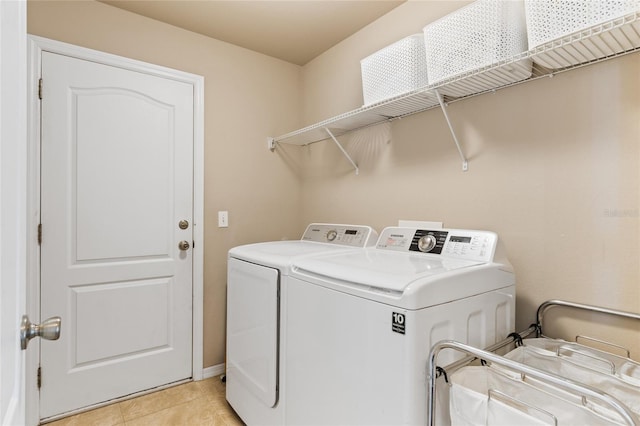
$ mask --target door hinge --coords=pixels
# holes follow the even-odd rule
[[[44,79],[40,78],[38,84],[38,96],[41,101],[43,98],[43,80]]]
[[[38,245],[41,245],[42,241],[42,224],[39,224],[37,230],[37,239]]]
[[[41,371],[41,367],[39,366],[37,370],[37,386],[39,390],[41,388],[42,380]]]

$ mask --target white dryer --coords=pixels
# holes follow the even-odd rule
[[[245,245],[232,248],[228,255],[227,300],[227,327],[226,398],[245,423],[251,425],[284,424],[284,359],[284,345],[286,341],[286,308],[282,298],[286,293],[286,278],[289,273],[291,262],[295,259],[323,253],[345,253],[375,245],[378,234],[369,226],[326,224],[310,224],[299,241],[278,241]]]
[[[327,254],[294,260],[286,294],[287,306],[286,378],[287,396],[285,420],[290,425],[409,425],[426,424],[427,402],[426,365],[431,346],[442,339],[453,339],[483,348],[503,339],[515,328],[515,279],[512,267],[502,252],[497,235],[491,232],[449,229],[429,230],[402,228],[386,228],[381,234],[376,247],[338,255]],[[439,360],[443,366],[455,360],[452,354],[443,353]]]

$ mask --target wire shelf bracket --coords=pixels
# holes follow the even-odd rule
[[[355,170],[355,174],[358,175],[359,173],[359,169],[357,165],[342,146],[340,143],[329,129],[325,127],[324,129],[330,137],[335,143],[343,154],[351,164]]]
[[[267,139],[267,143],[268,149],[272,152],[274,152],[276,147],[276,143],[275,138],[271,137],[268,137]]]
[[[447,110],[447,106],[444,102],[442,96],[437,89],[433,89],[436,95],[442,111],[450,131],[462,162],[462,171],[468,171],[468,161],[465,156],[462,150],[459,142],[448,115]]]
[[[552,77],[557,74],[633,53],[640,53],[640,10],[626,15],[562,37],[508,58],[449,78],[445,80],[368,105],[359,108],[268,140],[268,146],[271,151],[275,150],[277,144],[286,144],[304,146],[331,138],[339,147],[358,173],[358,168],[335,138],[347,133],[370,126],[402,118],[434,108],[441,107],[463,163],[463,171],[468,171],[468,162],[463,153],[447,113],[445,105],[487,93],[493,93],[500,89],[510,87],[545,77]],[[446,104],[438,91],[442,88],[448,96]],[[513,74],[529,76],[520,80],[514,81]]]

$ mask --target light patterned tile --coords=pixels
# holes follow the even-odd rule
[[[125,421],[133,419],[199,398],[204,396],[197,382],[190,382],[185,384],[169,388],[156,392],[126,401],[121,402],[121,408]]]
[[[162,393],[162,390],[132,399],[120,402],[121,411],[125,421],[127,422],[130,420],[147,415],[151,413],[156,412],[171,406],[171,402],[167,397],[166,393]]]
[[[134,426],[145,425],[189,426],[193,425],[226,426],[242,426],[242,422],[227,402],[225,398],[226,386],[221,382],[219,377],[214,377],[206,380],[188,383],[87,412],[69,417],[49,424],[46,426],[103,426],[128,425]]]
[[[219,377],[215,377],[207,379],[195,383],[200,387],[201,392],[206,395],[212,397],[225,397],[226,393],[226,387],[224,383],[222,383]]]
[[[207,398],[200,398],[188,402],[164,409],[126,422],[126,426],[168,426],[187,425],[192,426],[208,425],[217,426],[216,419],[218,407],[210,402]]]
[[[121,412],[119,404],[113,404],[79,414],[64,418],[60,420],[47,424],[47,426],[107,426],[124,425],[125,421]]]
[[[199,398],[203,397],[203,393],[200,386],[199,387],[198,382],[190,382],[185,384],[169,388],[161,391],[171,401],[173,405],[177,405],[186,402]]]
[[[216,412],[215,420],[214,424],[222,426],[244,426],[244,424],[240,418],[233,410],[230,406],[228,408]]]
[[[226,385],[221,381],[219,377],[216,377],[197,382],[201,388],[205,396],[209,399],[211,403],[217,406],[217,413],[220,421],[224,423],[232,422],[235,419],[239,419],[233,409],[226,400]],[[231,416],[231,418],[219,417],[225,413]]]

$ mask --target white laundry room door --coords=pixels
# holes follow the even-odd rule
[[[187,83],[44,51],[42,55],[41,148],[41,318],[62,317],[61,339],[41,342],[40,418],[46,418],[191,377],[192,373],[192,285],[193,135],[193,86]]]

